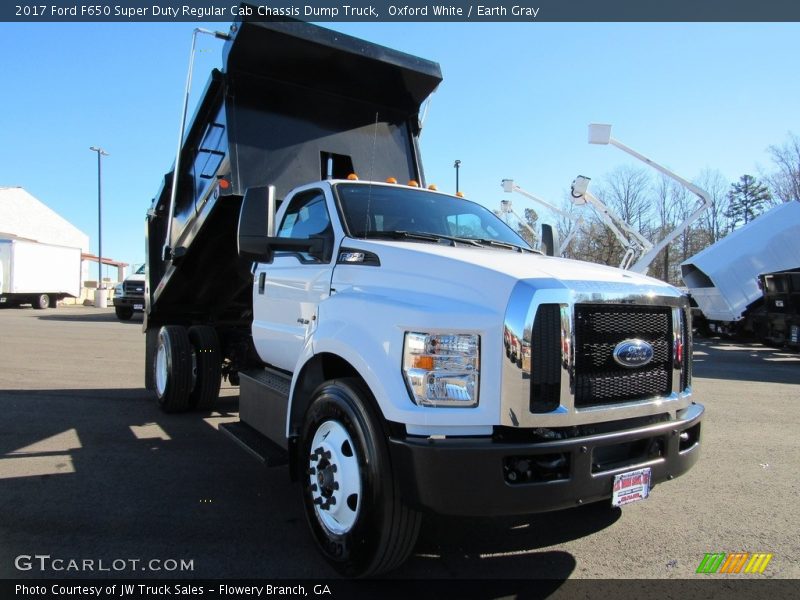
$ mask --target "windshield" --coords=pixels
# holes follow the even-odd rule
[[[135,274],[145,275],[145,264],[143,263],[135,272]]]
[[[488,209],[471,201],[443,194],[399,186],[355,184],[337,184],[335,188],[349,237],[380,237],[383,232],[390,238],[392,233],[427,234],[434,240],[468,241],[489,243],[496,242],[527,250],[531,249],[530,245]],[[419,235],[403,236],[415,240],[426,239]]]

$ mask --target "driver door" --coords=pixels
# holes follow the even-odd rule
[[[271,263],[259,263],[254,274],[253,302],[254,314],[252,329],[255,347],[262,360],[280,369],[293,371],[308,338],[316,327],[319,303],[330,295],[333,266],[333,251],[321,259],[304,252],[276,252]],[[305,239],[321,236],[326,238],[325,248],[333,248],[334,237],[325,191],[316,188],[299,192],[288,200],[289,204],[277,232],[278,237]]]

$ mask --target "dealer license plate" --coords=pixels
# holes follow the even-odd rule
[[[134,304],[134,310],[143,310],[143,304]]]
[[[651,477],[651,467],[641,469],[620,474],[615,476],[613,485],[612,506],[621,506],[647,498],[649,494]]]

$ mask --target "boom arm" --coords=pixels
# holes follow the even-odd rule
[[[513,179],[503,179],[501,184],[505,192],[509,193],[516,192],[554,212],[568,219],[572,225],[565,239],[555,251],[559,255],[563,255],[563,252],[568,246],[577,233],[584,220],[580,215],[575,219],[571,214],[528,192],[514,183]],[[515,213],[509,204],[505,206],[505,200],[501,208],[505,212],[509,212],[515,216],[521,221],[526,228],[533,232],[526,222]]]
[[[694,212],[669,234],[654,246],[650,243],[650,246],[633,266],[631,270],[644,273],[658,254],[687,229],[712,205],[712,199],[707,192],[645,156],[611,137],[611,126],[602,124],[589,124],[589,144],[610,144],[638,159],[681,185],[699,198],[701,203]]]
[[[632,268],[631,264],[638,254],[646,253],[652,249],[652,244],[614,212],[604,203],[588,191],[589,178],[579,175],[574,181],[571,188],[571,195],[574,200],[580,200],[591,205],[604,223],[613,233],[625,250],[622,260],[619,267],[623,269],[629,269],[639,272],[644,272],[637,269],[635,264]]]

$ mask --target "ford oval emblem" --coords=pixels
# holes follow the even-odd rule
[[[627,368],[638,368],[646,365],[653,359],[654,353],[653,347],[648,343],[639,339],[629,339],[623,341],[616,345],[613,351],[613,357],[616,363]]]

